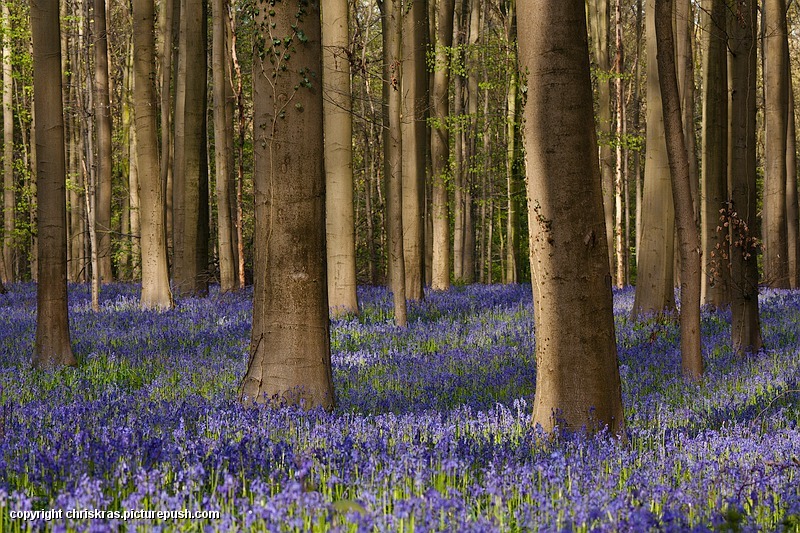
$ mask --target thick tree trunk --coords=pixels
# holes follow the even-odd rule
[[[322,20],[323,86],[326,97],[323,101],[325,137],[326,215],[328,282],[328,297],[331,313],[335,316],[358,313],[356,262],[353,167],[352,162],[352,100],[350,76],[350,61],[347,54],[350,45],[348,4],[346,0],[326,2]]]
[[[426,113],[428,94],[428,85],[426,61],[428,24],[425,0],[414,0],[404,13],[402,23],[404,37],[402,41],[403,74],[401,91],[402,97],[403,175],[403,230],[406,298],[410,300],[423,300],[425,239],[424,230],[424,208],[427,134]]]
[[[450,79],[449,50],[452,44],[453,36],[454,0],[435,0],[437,5],[435,28],[436,32],[435,51],[435,60],[433,70],[433,93],[431,99],[431,110],[433,121],[431,129],[431,150],[433,173],[432,208],[433,232],[432,289],[437,290],[447,290],[450,286],[449,202],[448,181],[450,176],[449,129],[447,122],[449,115],[449,87]]]
[[[732,326],[731,332],[733,349],[738,354],[758,352],[762,346],[758,301],[758,287],[757,240],[756,188],[757,176],[756,153],[756,54],[757,0],[746,0],[738,3],[729,20],[729,74],[730,78],[729,175],[731,204],[726,214],[730,229],[731,298]]]
[[[208,201],[208,167],[206,139],[207,69],[206,0],[182,0],[181,11],[181,22],[175,116],[175,146],[173,174],[173,231],[174,253],[173,278],[174,288],[180,295],[203,296],[208,293],[208,252],[209,230]]]
[[[73,366],[78,364],[73,354],[70,339],[67,297],[66,208],[66,170],[62,95],[59,5],[58,0],[38,0],[31,3],[30,10],[33,40],[34,104],[37,110],[36,125],[38,188],[38,206],[37,210],[39,247],[38,268],[36,344],[32,365],[38,369],[49,369],[66,365]]]
[[[139,196],[142,208],[140,214],[141,227],[142,285],[141,306],[146,309],[164,309],[173,307],[168,275],[165,222],[165,194],[160,181],[156,121],[156,100],[153,70],[155,56],[154,33],[154,13],[152,0],[133,0],[133,57],[134,80],[133,101],[136,138],[136,165],[139,183]]]
[[[700,259],[700,245],[695,221],[690,182],[689,157],[686,148],[675,64],[675,48],[672,27],[669,18],[673,10],[673,0],[656,0],[656,30],[658,70],[664,117],[664,124],[672,183],[672,193],[674,201],[681,257],[681,293],[680,326],[682,370],[685,377],[692,380],[701,380],[703,370],[700,330],[700,286],[701,282]]]
[[[701,245],[704,275],[702,276],[701,301],[715,308],[719,308],[729,303],[728,285],[729,271],[729,261],[727,257],[725,232],[716,230],[722,226],[720,217],[728,198],[727,190],[728,118],[727,51],[727,35],[725,23],[727,10],[725,0],[705,0],[703,7],[703,62],[703,97],[701,207]]]
[[[11,41],[9,34],[11,27],[9,0],[3,0],[2,5],[2,26],[3,30],[2,49],[3,66],[2,70],[3,80],[3,92],[2,96],[3,114],[3,138],[4,142],[3,159],[3,203],[4,235],[2,253],[4,261],[6,281],[16,281],[16,256],[14,232],[16,226],[14,168],[14,145],[13,80],[11,50]]]
[[[764,71],[765,101],[765,171],[763,231],[764,249],[763,265],[765,282],[770,286],[776,288],[789,288],[786,204],[786,147],[788,104],[788,49],[785,0],[764,0],[765,28],[765,60]]]
[[[322,76],[322,59],[319,2],[302,0],[275,4],[273,11],[261,10],[256,21],[262,32],[259,45],[254,46],[254,141],[255,153],[254,188],[256,209],[253,322],[249,365],[241,387],[240,398],[246,404],[254,402],[273,402],[331,409],[334,405],[329,334],[325,242],[325,182],[322,115],[323,111],[322,91],[319,82]]]
[[[640,242],[637,251],[638,259],[637,282],[633,314],[634,318],[642,314],[670,312],[675,307],[673,274],[674,260],[674,226],[675,222],[669,165],[666,149],[659,79],[657,69],[655,27],[655,0],[647,0],[646,8],[647,54],[647,71],[646,158],[642,205],[642,225]]]
[[[403,150],[401,128],[402,100],[402,7],[400,0],[386,0],[383,6],[383,34],[385,71],[383,92],[385,101],[384,171],[387,192],[386,219],[388,247],[387,251],[390,286],[393,296],[396,325],[403,327],[407,326],[407,311],[405,283],[405,265],[403,239],[402,200],[403,181],[402,168],[402,154]]]
[[[233,196],[233,155],[232,148],[233,126],[233,102],[229,71],[228,31],[229,23],[229,6],[227,0],[213,0],[212,7],[213,35],[212,63],[214,110],[214,137],[216,176],[217,219],[220,279],[220,292],[228,292],[236,289],[238,280],[234,258],[234,212],[231,200]]]
[[[518,5],[520,69],[528,72],[528,97],[525,111],[529,214],[531,233],[531,263],[535,300],[537,378],[533,422],[550,431],[556,427],[593,430],[606,425],[619,434],[623,428],[623,414],[612,309],[612,298],[601,184],[596,178],[596,143],[593,129],[585,127],[593,122],[593,109],[584,5],[583,0],[529,0]],[[558,61],[559,68],[553,69],[553,61]]]
[[[97,180],[95,219],[95,228],[97,239],[98,274],[102,283],[112,282],[111,216],[112,200],[112,124],[110,102],[108,39],[106,27],[106,0],[94,0],[94,82],[95,86],[94,107],[97,142],[96,170]]]

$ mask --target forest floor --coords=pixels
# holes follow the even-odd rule
[[[629,321],[634,289],[615,292],[615,314],[628,442],[609,435],[543,435],[530,425],[535,379],[534,336],[530,286],[468,286],[428,295],[424,303],[411,304],[407,330],[393,326],[389,293],[383,288],[360,288],[362,314],[332,322],[333,368],[338,407],[331,413],[284,408],[242,408],[235,399],[248,359],[252,290],[179,301],[175,309],[159,313],[138,310],[138,286],[116,284],[102,287],[100,312],[91,311],[87,286],[70,286],[71,332],[79,367],[50,373],[30,370],[35,330],[35,285],[11,284],[0,305],[0,532],[39,530],[286,531],[658,531],[777,530],[800,531],[800,292],[761,290],[761,314],[766,350],[745,358],[731,355],[729,313],[703,313],[702,323],[706,378],[696,385],[681,379],[676,321]]]

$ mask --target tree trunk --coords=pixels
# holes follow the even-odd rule
[[[728,107],[727,63],[727,34],[725,24],[727,10],[725,0],[705,0],[703,7],[703,61],[703,109],[702,142],[701,246],[704,271],[701,287],[701,302],[717,309],[729,303],[728,287],[729,269],[726,247],[726,234],[716,229],[722,226],[720,217],[727,201]]]
[[[695,126],[694,122],[695,110],[694,55],[693,51],[694,31],[695,26],[691,0],[675,0],[674,12],[675,16],[674,36],[675,40],[675,62],[682,117],[684,141],[688,158],[690,182],[690,190],[693,206],[693,211],[696,223],[699,223],[699,176],[696,153],[697,149]]]
[[[436,39],[434,47],[435,55],[433,70],[433,93],[431,99],[432,124],[431,129],[431,148],[433,172],[432,212],[433,224],[433,269],[432,290],[447,290],[450,286],[449,203],[448,180],[450,176],[449,129],[447,122],[449,116],[450,52],[453,36],[454,0],[435,0],[437,9],[435,25]]]
[[[141,229],[142,281],[141,306],[146,309],[164,309],[173,307],[168,275],[165,222],[165,194],[160,180],[156,122],[156,112],[157,104],[154,85],[153,69],[155,61],[153,0],[133,0],[133,48],[134,88],[133,92],[134,124],[136,135],[136,165],[139,183],[139,196],[142,208],[140,214]]]
[[[798,207],[797,156],[797,144],[795,118],[795,105],[791,73],[789,79],[789,95],[787,143],[787,180],[786,184],[787,198],[787,240],[790,286],[792,289],[796,289],[800,280],[800,250],[798,246],[800,214]]]
[[[106,0],[94,0],[94,57],[95,61],[94,76],[95,91],[94,106],[97,142],[96,170],[97,174],[97,192],[95,216],[95,230],[97,234],[97,255],[100,281],[105,284],[113,280],[112,270],[111,227],[112,187],[112,124],[110,102],[108,39],[106,27]]]
[[[617,288],[623,288],[626,283],[625,261],[626,257],[624,245],[624,222],[623,197],[625,176],[624,171],[625,156],[623,143],[626,117],[623,84],[623,29],[621,0],[617,0],[615,7],[615,40],[616,48],[614,68],[616,76],[614,80],[615,85],[617,138],[616,147],[616,162],[614,188],[614,240],[616,261],[615,266],[616,274],[615,279]]]
[[[788,107],[788,49],[785,0],[764,0],[765,28],[765,60],[764,71],[765,103],[765,174],[763,222],[764,250],[763,264],[765,283],[774,288],[789,288],[786,204],[786,146]]]
[[[757,256],[758,244],[755,229],[757,225],[756,200],[757,167],[756,158],[756,54],[757,0],[746,0],[737,5],[729,21],[729,72],[730,80],[729,173],[731,204],[724,216],[729,225],[729,252],[731,272],[730,288],[731,294],[732,325],[731,332],[733,350],[738,354],[758,352],[762,346],[762,340],[758,307],[758,271]]]
[[[32,364],[36,369],[50,369],[62,366],[75,366],[77,362],[73,354],[70,340],[67,295],[66,213],[66,171],[62,93],[59,6],[58,0],[37,0],[30,5],[31,29],[33,38],[34,104],[37,110],[36,125],[38,188],[38,205],[37,210],[39,247],[38,268],[36,343]]]
[[[208,291],[208,251],[209,229],[208,202],[208,168],[206,138],[207,70],[206,48],[207,5],[206,0],[182,0],[181,11],[181,22],[175,114],[175,143],[173,175],[173,229],[174,255],[173,276],[174,288],[180,295],[193,296],[205,296]]]
[[[11,41],[9,34],[11,27],[9,0],[2,0],[2,21],[3,93],[2,99],[3,111],[3,137],[4,141],[3,160],[3,184],[4,190],[3,199],[4,235],[2,252],[5,268],[6,281],[16,281],[16,256],[14,232],[16,226],[14,168],[14,140],[13,85],[12,56]]]
[[[387,192],[386,219],[388,247],[387,251],[390,282],[393,298],[396,324],[404,328],[407,324],[407,311],[405,281],[405,262],[404,257],[402,208],[403,196],[402,154],[403,150],[401,128],[402,98],[402,3],[398,0],[386,0],[383,4],[383,36],[385,73],[383,91],[385,103],[384,172]]]
[[[611,98],[610,81],[611,67],[609,49],[609,33],[610,17],[609,0],[587,0],[589,25],[589,30],[593,47],[593,56],[598,73],[597,90],[598,97],[597,128],[598,132],[600,165],[602,180],[604,213],[607,235],[607,247],[609,254],[609,265],[614,265],[614,229],[615,225],[614,214],[614,158],[611,146],[612,119],[611,114]]]
[[[347,0],[338,0],[326,3],[323,12],[322,48],[323,52],[323,87],[326,97],[323,101],[325,138],[326,207],[328,297],[331,313],[335,316],[358,313],[356,262],[353,167],[352,162],[352,99],[350,78],[349,41],[349,15]]]
[[[695,221],[690,182],[689,159],[685,143],[677,75],[675,65],[675,47],[670,16],[673,10],[673,0],[656,0],[656,30],[658,70],[664,117],[664,124],[672,186],[681,257],[681,292],[680,325],[682,372],[687,378],[694,381],[701,379],[703,371],[700,330],[700,286],[701,282],[700,259],[700,245]]]
[[[428,87],[426,60],[428,28],[426,2],[422,0],[412,0],[403,15],[402,32],[406,36],[402,40],[403,74],[401,91],[403,108],[401,124],[403,140],[402,164],[403,168],[403,230],[406,298],[410,300],[423,300],[425,239],[424,230],[424,206],[427,129],[426,118]]]
[[[453,108],[452,115],[455,120],[454,129],[453,152],[453,257],[453,278],[458,283],[464,283],[464,273],[463,269],[464,259],[465,222],[464,179],[465,173],[464,129],[462,123],[464,112],[464,86],[463,65],[464,59],[463,48],[466,41],[466,35],[463,29],[464,7],[468,0],[455,0],[454,17],[452,62],[457,66],[453,83]]]
[[[297,2],[276,3],[273,10],[260,10],[256,22],[262,33],[254,50],[254,131],[255,165],[254,169],[255,217],[255,242],[253,323],[249,365],[240,389],[240,398],[244,403],[273,402],[331,409],[334,403],[329,336],[325,242],[325,179],[323,145],[323,103],[321,86],[322,60],[319,2],[301,0]]]
[[[181,13],[181,0],[163,0],[160,7],[158,32],[162,37],[161,46],[158,51],[161,68],[160,78],[159,82],[161,91],[160,95],[161,107],[160,119],[161,129],[161,146],[160,175],[165,201],[165,221],[166,243],[169,261],[174,250],[173,233],[173,207],[175,138],[174,133],[175,108],[178,71],[178,38],[180,33]]]
[[[583,0],[529,0],[518,5],[520,69],[529,72],[528,98],[525,111],[529,214],[531,233],[531,263],[534,291],[537,373],[533,421],[549,432],[556,427],[593,430],[606,425],[616,434],[623,431],[623,415],[612,309],[612,296],[601,186],[595,170],[597,152],[594,131],[585,126],[593,123],[593,107],[584,4]],[[557,59],[559,68],[552,68]]]
[[[509,49],[508,57],[509,65],[509,78],[506,99],[506,199],[507,206],[506,231],[507,246],[505,252],[505,274],[503,278],[506,283],[517,283],[517,258],[519,237],[517,230],[519,226],[519,216],[516,197],[518,193],[515,175],[517,116],[518,68],[516,44],[517,40],[517,32],[515,16],[516,8],[516,0],[510,0],[508,13],[505,22],[506,42]]]
[[[647,54],[647,71],[646,158],[642,205],[642,225],[640,242],[637,251],[638,263],[636,292],[632,317],[650,313],[660,313],[673,310],[675,306],[673,277],[674,255],[674,214],[669,165],[666,149],[659,79],[657,69],[655,27],[655,0],[647,0],[646,8]]]
[[[233,101],[228,61],[229,55],[228,46],[229,6],[227,0],[212,0],[213,38],[212,63],[214,110],[214,137],[216,176],[217,219],[220,278],[220,292],[228,292],[236,289],[238,280],[234,258],[234,209],[231,201],[233,189],[233,154],[232,150],[233,124]]]

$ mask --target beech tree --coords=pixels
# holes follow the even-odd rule
[[[67,264],[66,221],[66,169],[62,93],[59,0],[38,0],[31,3],[30,10],[33,45],[34,87],[34,104],[37,110],[36,116],[38,219],[38,271],[36,345],[32,363],[36,369],[46,369],[77,364],[71,348],[67,302]]]
[[[690,180],[689,159],[685,143],[677,75],[675,64],[675,46],[670,16],[673,11],[673,0],[656,0],[656,33],[659,79],[664,117],[664,124],[672,187],[680,248],[681,286],[680,326],[682,365],[683,375],[692,380],[699,380],[703,373],[700,336],[700,244],[695,223]]]
[[[646,30],[648,37],[646,44],[647,86],[646,133],[646,159],[643,191],[640,244],[637,248],[637,280],[633,316],[651,313],[662,313],[675,308],[674,295],[674,242],[675,220],[669,166],[663,122],[663,112],[661,102],[661,91],[657,67],[655,29],[655,0],[647,0],[645,8]]]
[[[14,145],[13,78],[10,36],[11,26],[9,0],[3,0],[0,26],[2,30],[2,87],[3,141],[4,145],[3,154],[3,226],[4,234],[2,252],[5,266],[4,275],[7,281],[15,280],[16,251],[14,245],[14,231],[16,223],[15,208],[16,208],[14,178]]]
[[[524,111],[527,164],[532,281],[534,297],[537,372],[533,422],[548,431],[563,423],[567,428],[592,430],[607,425],[617,434],[623,429],[623,413],[612,309],[611,283],[601,185],[597,177],[597,148],[593,129],[585,126],[593,123],[593,103],[589,65],[584,0],[519,0],[517,6],[520,70],[528,73],[528,96]]]
[[[148,309],[172,308],[173,303],[169,284],[165,224],[165,195],[160,178],[156,117],[157,104],[154,83],[155,46],[154,39],[154,11],[153,0],[133,0],[133,63],[134,81],[133,98],[135,139],[135,158],[141,207],[140,215],[141,239],[142,286],[141,307]]]
[[[431,108],[432,122],[431,129],[432,189],[432,225],[433,237],[432,286],[433,290],[447,290],[450,285],[449,194],[447,185],[450,169],[449,129],[447,125],[449,110],[450,62],[448,51],[452,45],[453,33],[454,0],[434,0],[436,4],[433,79],[431,99]]]
[[[701,301],[717,308],[729,302],[728,289],[729,268],[727,258],[725,232],[716,230],[720,225],[721,212],[728,198],[727,190],[728,124],[728,99],[726,5],[725,0],[705,0],[703,7],[703,79],[702,83],[703,99],[702,133],[701,226],[701,244],[704,271],[701,288]]]
[[[349,47],[349,8],[346,0],[326,2],[322,15],[323,85],[324,97],[323,102],[325,135],[326,213],[328,281],[328,295],[331,312],[335,315],[358,313],[356,262],[353,167],[352,134],[352,100],[350,78],[350,61],[347,54]]]
[[[786,209],[786,159],[788,104],[789,91],[788,82],[788,50],[785,0],[764,0],[764,76],[765,98],[765,170],[763,231],[764,241],[764,278],[772,288],[789,288],[787,228]]]
[[[173,278],[175,289],[179,294],[201,296],[208,293],[208,259],[209,247],[207,128],[207,0],[182,0],[178,63],[178,76],[176,82],[174,166],[173,171]]]
[[[762,346],[758,299],[758,284],[759,278],[757,258],[758,246],[756,200],[757,181],[756,140],[756,110],[757,0],[745,0],[737,3],[730,15],[729,34],[730,74],[730,119],[729,180],[731,184],[730,204],[724,216],[730,228],[728,236],[731,276],[730,280],[732,323],[731,333],[733,350],[737,353],[757,352]]]
[[[273,401],[332,409],[334,402],[329,336],[325,238],[325,174],[324,169],[321,78],[322,68],[320,4],[313,0],[295,0],[278,3],[269,9],[260,9],[256,18],[257,36],[254,48],[255,216],[255,238],[253,320],[249,365],[241,386],[240,399],[245,403]]]
[[[96,172],[96,205],[94,211],[94,219],[97,247],[93,252],[97,257],[99,270],[96,274],[101,282],[108,283],[113,280],[112,271],[111,228],[112,208],[112,122],[110,105],[108,39],[106,27],[106,0],[94,0],[94,56],[95,60],[94,73],[94,107],[97,143]]]
[[[384,176],[387,191],[386,208],[389,278],[393,298],[396,324],[402,327],[407,326],[407,310],[405,280],[405,268],[402,215],[403,211],[402,136],[401,124],[402,102],[402,2],[398,0],[386,0],[382,3],[384,75],[383,91],[385,104],[384,109]]]
[[[402,164],[402,205],[405,287],[406,297],[410,300],[422,300],[425,281],[424,270],[424,235],[425,189],[427,128],[425,118],[428,101],[428,83],[426,57],[428,24],[426,2],[422,0],[412,0],[404,10],[402,21],[403,38],[401,43],[403,66],[401,93],[402,107],[401,133],[403,137]]]

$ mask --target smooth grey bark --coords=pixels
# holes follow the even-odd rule
[[[528,73],[528,97],[524,112],[524,134],[527,164],[532,279],[533,283],[537,370],[533,422],[551,432],[555,427],[592,430],[605,426],[620,434],[624,424],[612,309],[611,284],[601,186],[598,176],[594,128],[586,128],[594,122],[584,0],[528,0],[517,3],[520,69]]]
[[[733,350],[738,354],[759,352],[763,345],[759,315],[758,296],[758,255],[756,197],[757,173],[756,112],[757,0],[745,0],[737,4],[729,19],[729,82],[730,88],[729,163],[730,203],[726,216],[730,228],[729,241],[731,305],[732,319],[731,335]]]
[[[682,371],[685,377],[694,381],[701,379],[703,372],[703,361],[701,351],[700,320],[700,287],[701,281],[700,258],[700,244],[695,222],[688,154],[685,142],[677,74],[675,66],[675,47],[672,26],[668,18],[673,11],[673,0],[656,0],[656,30],[658,71],[664,117],[664,123],[672,185],[672,189],[680,249],[681,282],[680,337]]]
[[[33,42],[34,105],[36,109],[37,177],[38,204],[37,209],[38,237],[39,241],[38,252],[37,319],[35,349],[32,360],[33,368],[47,369],[78,364],[71,348],[67,302],[67,266],[66,219],[66,170],[63,105],[62,98],[60,21],[58,0],[34,0],[30,6],[31,28]]]
[[[178,77],[176,81],[175,138],[173,177],[173,279],[174,289],[179,295],[204,296],[208,294],[209,230],[207,134],[207,0],[181,0],[181,20],[178,61]]]
[[[325,137],[326,207],[328,285],[328,297],[331,313],[335,316],[358,313],[355,230],[354,189],[352,154],[352,100],[349,52],[349,19],[348,2],[344,0],[326,2],[322,14],[323,87],[324,95],[323,101]]]
[[[97,179],[95,215],[94,221],[97,243],[97,258],[99,279],[101,283],[113,282],[111,241],[112,189],[112,123],[110,97],[108,39],[106,19],[106,0],[94,0],[94,57],[95,61],[94,74],[94,106],[97,149],[96,164]]]
[[[449,50],[452,45],[453,35],[454,0],[434,0],[436,4],[436,9],[433,77],[433,89],[431,97],[431,111],[432,119],[430,140],[431,144],[432,170],[432,225],[433,233],[432,286],[433,290],[447,290],[450,286],[450,246],[448,181],[451,176],[450,162],[449,129],[447,122],[449,118],[449,97],[450,69]]]
[[[168,274],[165,222],[165,195],[160,178],[156,121],[156,110],[157,104],[154,83],[155,46],[154,39],[154,12],[152,0],[133,0],[133,60],[134,82],[133,99],[136,154],[136,165],[141,205],[140,218],[141,227],[142,283],[141,306],[146,309],[167,309],[173,306]]]
[[[764,76],[765,98],[765,123],[764,202],[762,227],[764,247],[763,266],[765,283],[774,288],[789,288],[788,254],[786,204],[786,160],[788,101],[788,42],[785,0],[764,0]]]
[[[701,246],[704,272],[701,287],[701,302],[717,309],[729,303],[728,282],[730,270],[726,247],[726,233],[722,231],[721,215],[728,198],[727,176],[728,134],[728,100],[726,6],[725,0],[705,0],[703,7],[703,79],[702,84],[703,100],[701,174]]]
[[[240,400],[247,405],[256,402],[283,403],[332,409],[335,403],[331,365],[326,269],[325,228],[325,183],[322,112],[322,53],[319,3],[312,0],[296,0],[276,4],[272,10],[261,10],[256,18],[258,37],[253,51],[255,160],[254,177],[255,209],[255,238],[253,324],[248,368],[240,389]]]
[[[217,221],[220,279],[220,292],[228,292],[238,288],[234,245],[235,241],[234,230],[233,182],[233,99],[231,82],[229,73],[230,57],[228,33],[229,21],[229,4],[227,0],[212,0],[213,35],[212,56],[214,137],[216,181]]]
[[[647,61],[646,160],[642,204],[641,238],[637,250],[637,279],[635,299],[632,313],[634,318],[644,314],[669,312],[675,309],[674,292],[674,242],[675,220],[668,158],[667,154],[656,53],[655,24],[655,0],[647,0],[645,12],[647,39],[646,47]]]
[[[384,123],[385,127],[384,144],[384,176],[387,193],[386,203],[387,249],[390,284],[393,297],[396,324],[404,328],[407,324],[407,310],[405,280],[405,267],[403,237],[403,195],[402,153],[403,149],[401,127],[402,101],[402,4],[400,0],[386,0],[383,4],[383,18],[384,67],[385,71],[383,90],[385,105]]]
[[[426,110],[428,106],[428,83],[426,59],[428,26],[427,21],[427,9],[425,0],[412,0],[404,9],[402,24],[404,37],[402,41],[403,72],[401,92],[402,100],[402,113],[401,128],[403,139],[402,163],[403,167],[403,225],[405,288],[407,299],[416,301],[424,299],[424,268],[425,234],[424,230],[427,127],[426,122]]]

